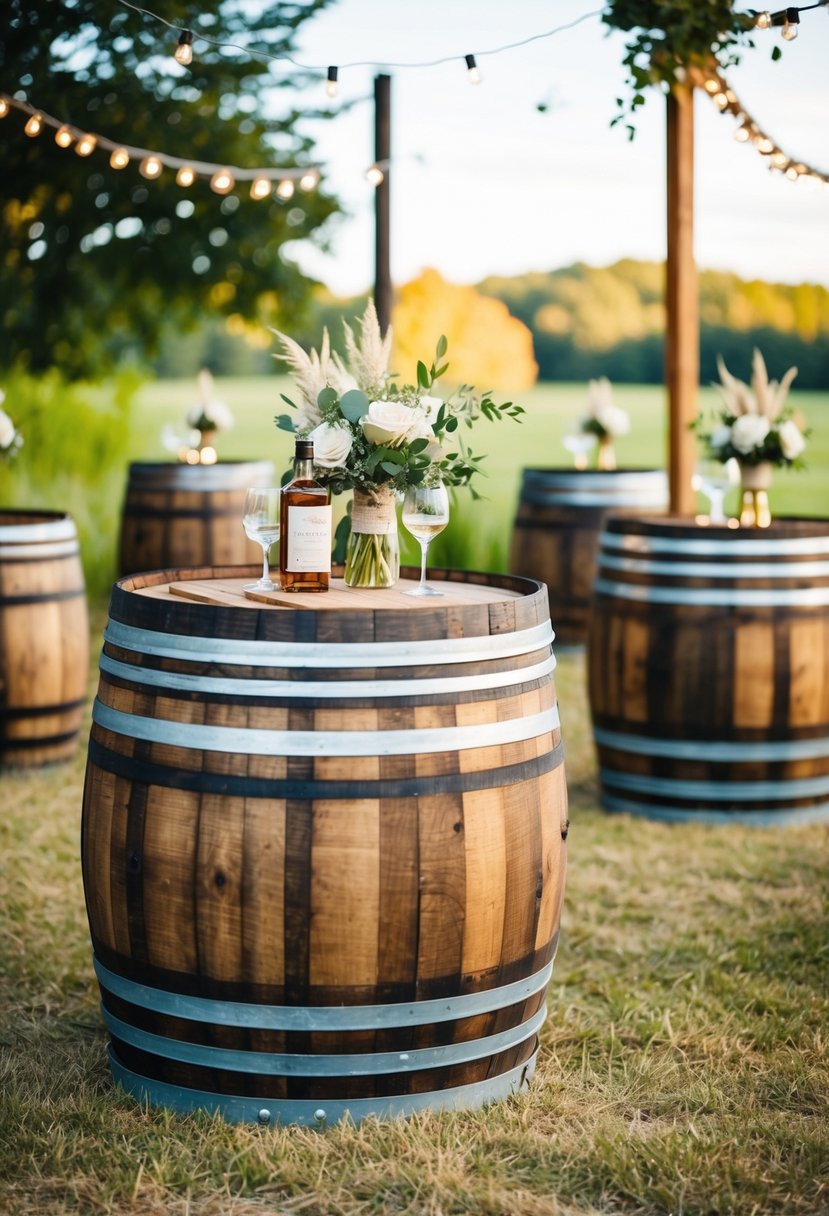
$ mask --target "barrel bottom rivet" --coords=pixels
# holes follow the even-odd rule
[[[269,1124],[271,1120],[271,1112],[266,1107],[259,1110],[257,1118],[259,1123],[263,1125]]]

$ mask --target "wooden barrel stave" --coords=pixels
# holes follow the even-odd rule
[[[244,495],[248,486],[274,485],[274,467],[269,461],[223,462],[211,466],[168,463],[131,463],[122,512],[119,554],[119,568],[122,574],[180,566],[240,564],[252,562],[262,553],[260,547],[246,537],[242,525]]]
[[[667,509],[669,497],[666,472],[653,469],[624,469],[615,471],[530,468],[523,470],[521,489],[511,542],[510,567],[516,574],[544,581],[548,588],[553,623],[560,645],[581,645],[586,640],[600,532],[607,516],[614,511],[652,513]]]
[[[780,520],[764,532],[701,529],[676,521],[644,521],[625,518],[606,524],[588,653],[590,699],[600,763],[604,806],[657,818],[780,823],[829,818],[829,526],[823,521]]]
[[[68,759],[77,747],[87,686],[89,655],[89,625],[83,572],[75,526],[69,516],[55,512],[27,512],[0,510],[0,764],[19,766],[31,766]]]
[[[225,611],[130,593],[134,584],[164,589],[171,573],[128,581],[114,593],[90,748],[84,815],[84,866],[90,924],[114,1046],[113,1070],[133,1091],[167,1103],[219,1108],[228,1117],[257,1117],[247,1100],[280,1103],[275,1118],[309,1122],[303,1101],[324,1102],[328,1113],[399,1113],[425,1105],[476,1104],[513,1091],[533,1066],[563,897],[566,799],[543,588],[528,595],[525,580],[500,580],[521,595],[502,603],[412,613]],[[257,1077],[261,1053],[289,1055],[286,1070]],[[366,1056],[360,1075],[338,1077],[336,1057]],[[204,1023],[182,1012],[182,1001],[209,1003]],[[243,1025],[226,1025],[220,1011],[241,1006]],[[319,1055],[332,1057],[322,1078],[307,1072]],[[215,652],[225,638],[236,643],[232,661]],[[413,653],[401,668],[400,645],[410,637]],[[265,749],[256,730],[282,741]],[[256,664],[244,652],[244,642],[256,642]],[[312,1057],[298,1078],[290,1066]],[[366,696],[365,682],[385,695]],[[331,1012],[346,1025],[324,1023]]]

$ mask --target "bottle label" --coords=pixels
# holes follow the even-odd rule
[[[330,572],[331,567],[332,507],[328,505],[313,506],[289,506],[287,512],[287,553],[286,570],[290,572],[311,572],[315,573]]]

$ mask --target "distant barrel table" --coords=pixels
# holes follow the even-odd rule
[[[475,1107],[519,1091],[532,1075],[557,941],[564,882],[567,805],[546,590],[528,579],[434,571],[446,598],[423,601],[402,594],[411,581],[383,591],[349,589],[335,576],[329,593],[244,598],[241,589],[258,567],[159,572],[120,581],[114,590],[101,661],[84,796],[82,855],[88,914],[115,1078],[135,1097],[182,1111],[207,1108],[235,1121],[321,1125],[343,1117],[392,1116],[427,1108]]]
[[[698,527],[689,520],[616,517],[607,521],[601,541],[587,655],[590,704],[599,759],[603,807],[658,819],[775,824],[829,819],[829,520],[778,519],[765,529]]]
[[[200,465],[168,462],[131,464],[122,512],[119,551],[119,570],[122,575],[171,567],[240,564],[261,560],[261,548],[245,536],[241,519],[245,493],[248,486],[274,486],[275,469],[270,461],[245,461]]]
[[[665,471],[657,469],[582,470],[554,468],[524,468],[520,496],[511,543],[510,568],[514,573],[546,582],[549,594],[552,620],[560,645],[581,645],[586,639],[599,535],[608,512],[615,510],[652,515],[668,508],[668,485]]]
[[[33,766],[69,758],[77,747],[89,675],[89,622],[83,570],[75,523],[68,514],[50,511],[0,510],[0,765]]]

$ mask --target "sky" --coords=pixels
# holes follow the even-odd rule
[[[662,261],[665,256],[665,100],[655,89],[638,115],[636,139],[630,143],[622,126],[611,128],[618,96],[624,95],[623,36],[609,32],[596,13],[570,29],[491,56],[487,51],[552,30],[600,8],[589,0],[341,0],[302,27],[296,58],[304,64],[339,66],[339,95],[330,104],[338,116],[313,127],[327,183],[349,212],[327,228],[328,252],[300,242],[289,250],[303,268],[343,296],[368,289],[374,280],[374,191],[363,175],[374,158],[373,79],[384,69],[392,76],[391,250],[393,283],[400,285],[432,266],[454,283],[474,283],[487,276],[551,270],[580,261],[603,266],[623,257]],[[695,247],[698,266],[776,282],[817,282],[829,287],[829,187],[790,181],[768,170],[764,156],[734,139],[737,122],[696,91]],[[741,64],[727,72],[728,81],[752,117],[791,156],[829,173],[829,7],[802,13],[799,39],[783,44],[778,30],[756,31],[756,48],[745,50]],[[463,56],[475,53],[483,81],[470,85]],[[436,67],[390,66],[454,56],[453,61]],[[783,47],[783,59],[774,64],[770,55],[774,45]],[[372,61],[377,67],[346,67],[355,61]],[[344,113],[343,100],[364,99]],[[322,82],[313,100],[325,100]]]

